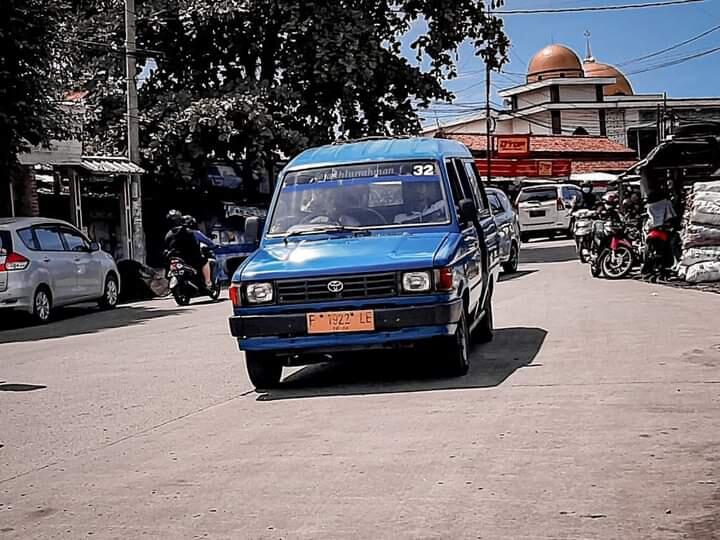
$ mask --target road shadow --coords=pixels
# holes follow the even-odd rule
[[[307,366],[289,375],[277,389],[260,391],[257,401],[269,401],[318,397],[418,392],[453,389],[490,388],[500,385],[517,370],[530,365],[541,349],[547,334],[543,328],[514,327],[497,330],[491,343],[473,348],[470,371],[466,376],[449,378],[442,374],[442,362],[437,358],[422,357],[419,351],[376,353],[368,353],[342,361]]]
[[[48,387],[44,385],[23,384],[17,383],[5,383],[4,381],[0,381],[0,392],[25,392],[44,389]]]
[[[529,264],[551,263],[564,262],[578,260],[578,258],[574,244],[558,245],[549,245],[545,244],[536,246],[523,244],[520,253],[520,263]]]
[[[182,313],[183,309],[164,308],[152,307],[141,305],[127,305],[118,307],[113,310],[103,311],[97,308],[91,308],[78,306],[58,309],[54,315],[54,321],[42,326],[32,326],[30,318],[17,313],[10,315],[5,313],[0,319],[0,344],[27,342],[47,339],[62,338],[70,336],[95,333],[109,329],[137,325],[156,318],[172,316]]]
[[[530,275],[537,272],[539,270],[534,269],[530,270],[517,271],[509,274],[505,273],[501,274],[497,282],[502,282],[509,281],[525,277],[525,276]]]

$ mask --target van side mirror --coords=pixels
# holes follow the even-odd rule
[[[459,203],[459,217],[462,223],[474,222],[477,218],[477,208],[474,202],[470,199],[462,199]]]
[[[259,243],[262,231],[262,223],[259,217],[253,217],[248,217],[245,222],[245,237],[247,241],[254,244]]]
[[[100,251],[101,248],[98,242],[94,242],[94,241],[89,243],[89,251],[91,252],[95,252]]]

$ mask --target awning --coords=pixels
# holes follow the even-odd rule
[[[80,166],[95,175],[115,175],[138,174],[144,174],[146,171],[125,157],[86,156],[83,155]]]

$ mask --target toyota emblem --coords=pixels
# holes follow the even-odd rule
[[[332,293],[339,293],[343,291],[344,287],[344,285],[342,281],[337,280],[333,280],[328,283],[327,286],[328,291]]]

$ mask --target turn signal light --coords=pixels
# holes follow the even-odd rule
[[[17,253],[10,253],[6,258],[4,263],[0,264],[0,272],[9,271],[15,271],[22,270],[26,269],[29,265],[30,261],[23,256]]]
[[[444,292],[448,292],[454,290],[454,281],[453,270],[447,267],[436,270],[436,287],[438,291]]]
[[[229,288],[229,296],[232,303],[234,307],[239,307],[241,304],[240,286],[237,284],[232,284]]]

